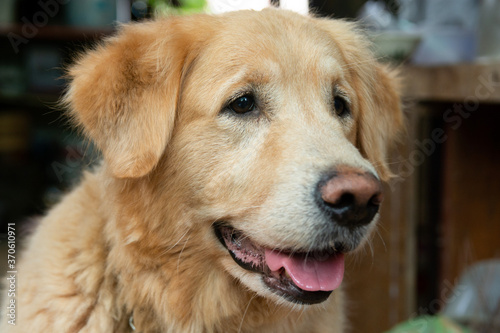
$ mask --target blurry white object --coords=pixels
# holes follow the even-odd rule
[[[377,1],[369,0],[363,6],[359,12],[358,17],[364,26],[371,30],[377,30],[375,31],[384,30],[395,29],[395,19],[391,13],[387,10],[386,5],[382,2]]]
[[[480,10],[479,19],[479,30],[478,53],[479,57],[500,58],[500,1],[496,0],[483,0]]]
[[[297,12],[301,14],[306,15],[309,13],[309,1],[307,0],[281,0],[280,3],[280,8],[289,10]]]
[[[478,2],[475,0],[425,0],[424,20],[419,24],[423,34],[423,39],[413,58],[414,62],[421,65],[429,65],[450,64],[462,62],[470,62],[474,60],[477,52],[477,40]]]
[[[221,13],[231,11],[248,9],[253,10],[261,10],[267,7],[271,6],[270,0],[207,0],[208,8],[209,12],[214,13]],[[309,12],[309,0],[280,0],[280,8],[289,10],[297,12],[306,16]]]
[[[461,276],[458,284],[455,288],[453,295],[448,301],[442,313],[458,322],[466,323],[491,325],[493,327],[500,328],[500,260],[486,260],[478,263],[467,269],[465,273]]]
[[[208,10],[212,13],[221,13],[231,11],[246,9],[261,10],[265,8],[270,6],[270,0],[207,0]]]

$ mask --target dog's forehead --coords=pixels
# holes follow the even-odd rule
[[[261,67],[266,66],[276,69],[283,65],[288,66],[286,71],[301,70],[332,70],[337,67],[342,60],[342,56],[338,46],[332,36],[317,25],[314,19],[293,13],[273,10],[267,10],[260,12],[237,12],[229,14],[219,28],[219,32],[207,46],[207,52],[213,60],[219,60],[222,66],[244,65]]]
[[[343,56],[336,42],[329,33],[316,24],[315,19],[288,12],[270,10],[259,12],[238,12],[229,14],[226,19],[222,20],[216,34],[209,39],[199,51],[194,64],[190,68],[188,84],[196,86],[198,96],[203,91],[205,96],[210,95],[215,103],[219,103],[229,97],[231,93],[246,85],[263,85],[269,83],[281,85],[297,85],[302,90],[305,81],[311,87],[327,86],[336,81],[340,81],[344,78],[345,66]],[[201,88],[199,82],[205,82]]]
[[[346,39],[353,34],[348,25],[338,22],[338,30],[331,31],[329,25],[319,19],[307,17],[294,13],[275,10],[258,12],[237,12],[224,16],[218,16],[212,21],[216,26],[200,45],[194,48],[184,72],[181,84],[181,107],[198,111],[190,112],[192,116],[208,117],[213,118],[226,103],[242,94],[251,93],[281,110],[296,102],[310,101],[315,103],[317,109],[328,108],[332,91],[341,91],[356,105],[354,83],[354,71],[361,71],[362,67],[350,66],[349,47],[344,46]]]

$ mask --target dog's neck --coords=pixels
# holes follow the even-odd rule
[[[241,324],[246,323],[245,327],[253,327],[246,321],[251,321],[254,325],[265,320],[274,315],[278,321],[291,311],[271,305],[268,301],[248,291],[220,267],[215,267],[205,256],[196,258],[201,251],[182,242],[163,255],[163,264],[158,266],[148,265],[147,250],[141,250],[132,244],[128,244],[128,255],[123,257],[122,267],[116,267],[117,286],[120,306],[124,309],[123,320],[128,320],[128,316],[133,313],[134,324],[138,332],[221,331],[238,331]],[[130,265],[130,260],[139,260],[142,252],[143,264],[141,269],[131,271],[129,267],[138,267],[137,263]],[[124,249],[116,250],[123,254]]]

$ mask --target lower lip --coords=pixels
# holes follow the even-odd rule
[[[299,288],[290,280],[284,282],[284,283],[280,281],[275,277],[267,275],[263,275],[262,279],[264,283],[272,292],[289,301],[296,304],[309,305],[321,303],[327,300],[330,295],[331,295],[332,291],[316,291],[312,292],[303,290]]]

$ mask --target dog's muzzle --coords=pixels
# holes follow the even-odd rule
[[[340,286],[344,273],[344,253],[354,250],[366,235],[366,226],[374,219],[383,198],[381,183],[373,174],[358,169],[347,167],[339,167],[319,181],[314,192],[316,203],[324,221],[318,224],[319,230],[316,234],[320,237],[313,239],[307,239],[304,243],[311,244],[305,248],[275,248],[263,246],[248,237],[243,230],[238,230],[227,221],[221,221],[214,224],[215,234],[237,264],[246,270],[261,274],[263,283],[273,292],[292,302],[302,304],[313,304],[325,301],[333,291]]]

